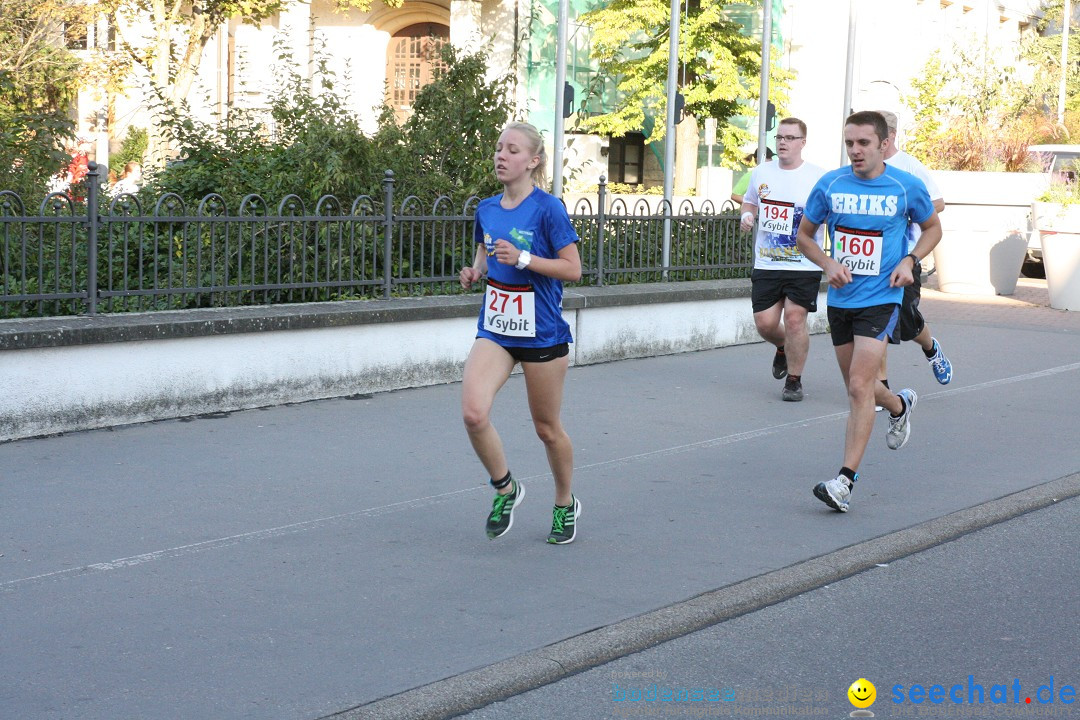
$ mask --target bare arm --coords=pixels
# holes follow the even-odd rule
[[[740,210],[741,216],[740,227],[744,232],[749,231],[753,228],[755,219],[758,211],[758,205],[744,201],[741,206]],[[746,217],[748,212],[751,217]]]
[[[473,283],[479,281],[487,273],[487,261],[486,246],[482,243],[476,243],[476,247],[473,264],[470,266],[463,267],[459,274],[459,280],[462,288],[469,289]]]
[[[799,249],[805,257],[823,269],[831,287],[839,288],[851,282],[852,278],[849,268],[837,262],[826,254],[824,250],[819,246],[814,237],[821,224],[811,222],[804,216],[800,224],[796,240]]]
[[[533,255],[527,270],[566,282],[573,282],[579,280],[582,272],[580,256],[576,242],[569,244],[558,251],[558,257],[550,259]],[[517,265],[522,251],[505,239],[498,239],[495,245],[495,257],[500,263],[508,265]]]
[[[913,268],[916,261],[909,256],[915,255],[920,261],[930,254],[942,238],[942,227],[936,211],[927,220],[919,224],[922,231],[921,236],[910,254],[903,258],[893,271],[890,277],[890,287],[905,286],[913,284]]]

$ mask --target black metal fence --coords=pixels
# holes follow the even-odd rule
[[[385,173],[383,198],[360,197],[347,206],[332,195],[321,198],[310,212],[300,197],[288,196],[272,207],[258,195],[245,196],[233,215],[220,195],[207,195],[192,209],[177,194],[106,197],[92,168],[83,201],[57,192],[46,197],[35,216],[27,213],[18,194],[0,191],[0,318],[85,314],[461,293],[457,272],[474,258],[473,227],[476,198],[469,198],[459,212],[448,198],[440,198],[427,210],[418,197],[395,200],[393,172]],[[747,277],[752,265],[752,238],[738,230],[739,218],[729,202],[718,211],[709,203],[697,210],[684,201],[675,213],[663,199],[611,202],[603,182],[595,199],[571,202],[570,217],[581,238],[584,285]],[[665,248],[665,226],[671,233]]]

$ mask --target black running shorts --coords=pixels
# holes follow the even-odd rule
[[[925,328],[925,321],[919,309],[919,304],[921,296],[921,265],[917,263],[912,270],[914,283],[904,288],[903,301],[901,307],[899,325],[899,338],[903,341],[911,341]]]
[[[854,336],[870,337],[895,344],[899,343],[897,328],[899,321],[900,305],[892,303],[861,308],[828,308],[828,318],[834,347],[854,342]]]
[[[537,348],[531,347],[503,347],[513,358],[516,362],[529,362],[538,363],[547,362],[569,355],[569,347],[568,343],[563,343],[555,346]]]
[[[752,284],[752,308],[755,313],[769,309],[786,298],[812,312],[816,312],[822,276],[820,271],[768,270],[754,269],[751,276]]]

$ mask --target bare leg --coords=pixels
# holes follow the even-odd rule
[[[876,377],[887,347],[886,341],[856,335],[854,342],[835,347],[836,356],[848,391],[850,409],[845,438],[844,466],[856,471],[862,459],[872,431],[874,422],[874,400],[897,415],[903,409],[900,399],[885,388]]]
[[[757,330],[760,336],[767,341],[778,347],[783,346],[786,340],[784,326],[782,319],[783,302],[778,302],[772,306],[762,311],[754,313],[754,319]]]
[[[925,322],[922,330],[913,340],[927,353],[931,351],[933,347],[933,343],[929,327]]]
[[[560,416],[564,384],[570,358],[566,356],[549,362],[537,363],[522,363],[530,410],[537,435],[544,443],[549,465],[555,481],[555,505],[566,506],[572,504],[573,449],[571,440],[562,425]]]
[[[807,309],[789,299],[785,299],[783,324],[786,337],[784,341],[788,370],[789,375],[802,376],[809,349],[810,340],[806,324],[808,313]]]
[[[509,377],[515,362],[508,352],[492,341],[484,338],[480,338],[475,341],[465,365],[462,395],[462,411],[464,423],[471,443],[478,457],[491,477],[497,480],[506,476],[508,467],[500,437],[490,421],[490,414],[496,394]],[[512,488],[508,485],[500,493],[509,493]]]

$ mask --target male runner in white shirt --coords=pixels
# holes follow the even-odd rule
[[[771,368],[775,379],[787,378],[782,394],[783,401],[802,401],[803,395],[801,379],[809,348],[809,335],[806,325],[807,313],[816,312],[822,269],[805,258],[795,242],[808,194],[825,170],[802,160],[802,152],[806,142],[807,129],[804,121],[791,117],[780,121],[776,137],[777,147],[776,159],[754,168],[741,208],[741,229],[746,232],[756,227],[754,268],[752,274],[752,305],[756,327],[761,337],[777,347]],[[821,244],[822,231],[816,238]]]
[[[921,293],[921,270],[921,264],[913,269],[915,282],[906,287],[900,315],[899,336],[902,341],[915,341],[921,348],[939,384],[948,384],[952,378],[952,365],[931,333],[919,308]],[[914,175],[923,181],[927,188],[937,213],[941,213],[945,206],[941,192],[927,169],[919,160],[899,149],[897,141],[897,116],[889,111],[878,111],[886,120],[889,132],[885,163]],[[913,249],[921,233],[920,228],[912,223],[909,232],[909,251]],[[887,357],[882,364],[879,379],[887,386]]]

